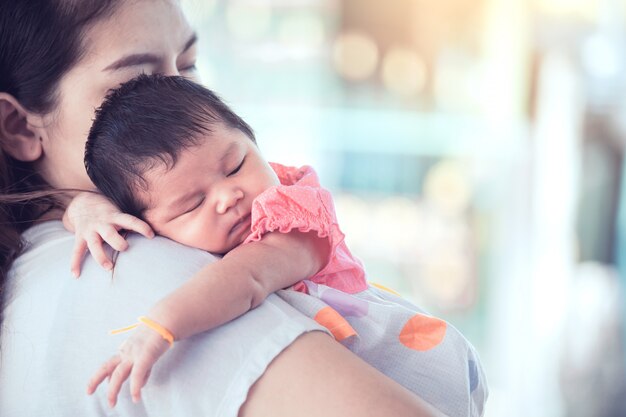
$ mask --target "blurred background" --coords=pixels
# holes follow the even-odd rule
[[[318,170],[323,184],[335,194],[338,214],[350,248],[365,264],[370,280],[388,286],[459,328],[479,350],[491,388],[485,416],[626,416],[626,315],[623,305],[626,271],[626,175],[623,154],[626,129],[626,4],[625,0],[185,0],[188,14],[200,37],[199,71],[204,83],[222,95],[255,129],[259,145],[267,159],[291,165],[311,164]]]

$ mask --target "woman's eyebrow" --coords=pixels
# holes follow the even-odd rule
[[[138,54],[129,54],[117,60],[105,68],[103,71],[115,71],[123,68],[148,64],[154,64],[158,63],[160,59],[157,55],[148,53],[140,53]],[[180,53],[183,54],[193,46],[198,41],[197,33],[194,32],[185,44]]]
[[[103,71],[114,71],[118,70],[122,68],[141,65],[148,64],[155,64],[159,62],[159,57],[153,54],[143,53],[145,54],[133,54],[125,56],[121,58],[105,68]]]
[[[181,54],[187,51],[188,50],[197,42],[198,38],[196,31],[195,33],[194,31],[186,43],[181,52]]]

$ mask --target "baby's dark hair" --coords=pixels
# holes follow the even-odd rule
[[[97,188],[117,205],[121,211],[141,218],[147,203],[138,198],[136,192],[139,188],[147,190],[147,185],[143,177],[144,172],[158,164],[164,164],[168,170],[174,166],[181,151],[200,144],[204,135],[211,134],[215,126],[221,123],[230,128],[239,129],[255,142],[254,133],[247,123],[238,116],[212,91],[184,77],[142,74],[110,92],[96,113],[86,144],[84,162],[88,175]]]

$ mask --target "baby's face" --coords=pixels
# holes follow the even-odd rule
[[[250,218],[252,202],[257,196],[271,186],[279,184],[279,180],[270,166],[262,157],[256,145],[241,131],[220,125],[199,145],[182,151],[174,167],[170,171],[161,163],[144,174],[149,190],[139,196],[147,202],[145,217],[157,233],[178,242],[214,253],[224,254],[242,243],[250,232]]]

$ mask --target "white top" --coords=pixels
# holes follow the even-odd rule
[[[101,364],[113,354],[127,335],[109,336],[109,330],[132,324],[158,300],[177,287],[205,264],[217,259],[208,253],[181,245],[160,237],[148,240],[137,235],[129,236],[130,248],[119,255],[114,273],[105,271],[90,257],[86,258],[80,280],[73,279],[69,268],[74,239],[57,220],[32,227],[23,236],[31,245],[16,261],[9,275],[0,343],[0,417],[111,416],[236,416],[247,395],[248,390],[275,356],[304,332],[324,329],[273,294],[261,306],[224,326],[176,343],[155,366],[138,405],[131,402],[127,381],[123,386],[116,408],[111,412],[106,401],[107,383],[102,384],[92,397],[85,394],[88,380]]]

